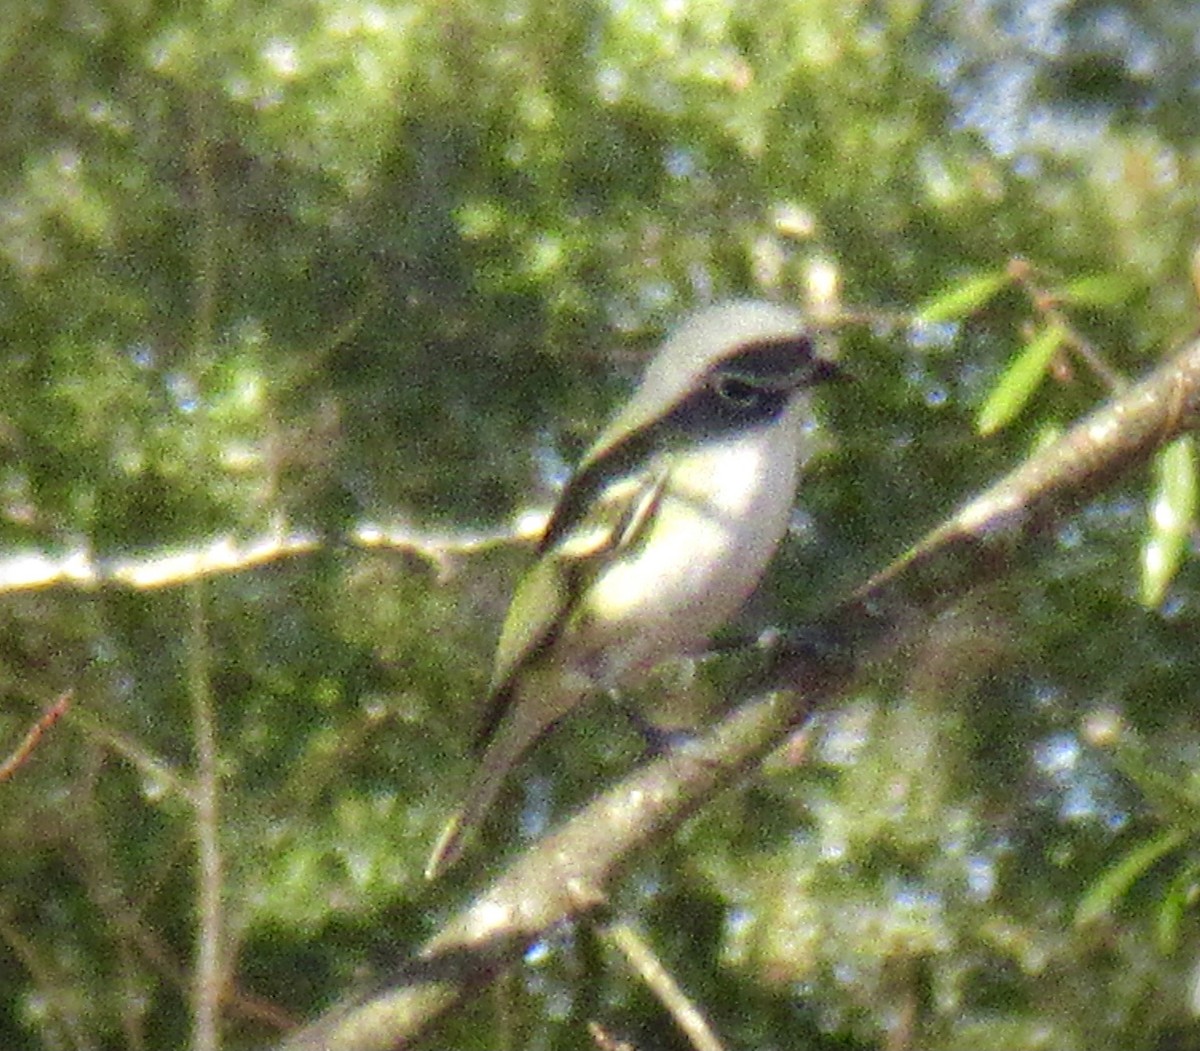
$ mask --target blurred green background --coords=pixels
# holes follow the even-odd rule
[[[512,807],[444,889],[420,881],[425,852],[469,774],[464,748],[509,590],[529,551],[517,542],[459,551],[468,536],[510,533],[522,513],[545,507],[666,326],[694,304],[747,293],[856,313],[838,344],[858,382],[824,399],[825,453],[809,474],[793,535],[754,611],[756,622],[795,625],[894,557],[955,506],[1110,392],[1104,374],[1065,345],[1040,367],[1012,422],[983,437],[979,415],[1055,309],[1116,373],[1136,377],[1196,324],[1189,258],[1198,236],[1197,12],[1191,0],[873,0],[447,0],[443,2],[24,0],[0,19],[0,751],[6,755],[65,689],[73,705],[0,789],[0,1047],[6,1049],[255,1048],[395,963],[435,929],[462,889],[637,758],[638,739],[602,705],[570,722],[530,761]],[[1140,559],[1147,543],[1189,545],[1152,534],[1150,505],[1193,484],[1188,454],[1121,483],[1000,585],[965,597],[914,646],[814,724],[751,785],[716,804],[635,869],[618,896],[734,1049],[1200,1049],[1196,1010],[1200,803],[1200,576],[1193,561],[1147,585]],[[452,1038],[459,1049],[592,1047],[580,1018],[596,1016],[640,1049],[684,1046],[667,1018],[626,971],[563,934],[532,954],[498,1006],[485,998]],[[117,572],[232,537],[312,538],[313,549],[150,589]],[[915,324],[913,310],[982,276],[991,293]],[[447,544],[367,547],[350,539],[369,522]],[[229,982],[218,1025],[205,1021],[196,968]],[[65,580],[70,565],[94,568],[92,584]]]

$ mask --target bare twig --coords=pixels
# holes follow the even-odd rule
[[[223,867],[220,835],[218,754],[209,671],[209,648],[201,582],[194,582],[189,589],[188,688],[191,699],[196,760],[195,817],[198,856],[197,933],[195,973],[193,979],[194,1051],[218,1051],[220,1044],[220,1009],[226,982],[226,964],[224,948]]]
[[[72,727],[82,731],[85,737],[128,762],[158,791],[170,792],[193,806],[195,799],[195,787],[188,778],[177,771],[169,761],[153,753],[132,736],[111,729],[85,704],[74,709],[70,723]]]
[[[604,933],[672,1017],[682,1032],[688,1037],[696,1051],[724,1051],[724,1047],[700,1010],[682,990],[645,939],[629,923],[618,921],[603,927]]]
[[[42,993],[42,1008],[49,1023],[47,1029],[51,1032],[57,1031],[59,1039],[57,1046],[83,1051],[95,1046],[80,1015],[80,1007],[75,997],[55,995],[55,991],[67,984],[64,979],[42,955],[33,939],[29,938],[20,930],[10,914],[10,906],[6,900],[0,903],[0,939],[33,979],[34,987]]]
[[[220,287],[222,272],[218,223],[220,216],[215,176],[213,171],[207,100],[198,92],[191,100],[190,115],[192,125],[188,154],[189,167],[195,195],[196,225],[194,292],[192,319],[192,351],[198,365],[212,353],[218,292]]]
[[[67,690],[47,709],[30,729],[12,754],[0,764],[0,783],[10,779],[26,762],[35,750],[43,736],[68,710],[74,691]]]
[[[1128,381],[1118,371],[1108,364],[1101,354],[1078,330],[1061,310],[1059,298],[1043,287],[1035,278],[1034,269],[1027,260],[1018,258],[1011,261],[1008,268],[1009,274],[1025,291],[1030,298],[1033,307],[1047,323],[1059,329],[1064,335],[1066,344],[1088,365],[1110,392],[1115,393],[1127,389]]]
[[[162,881],[160,876],[140,874],[135,884],[140,901],[131,899],[113,860],[109,845],[98,831],[103,824],[92,814],[88,821],[80,823],[70,843],[82,864],[81,880],[88,888],[94,902],[107,921],[119,934],[117,950],[134,956],[139,966],[147,966],[160,978],[181,994],[186,991],[190,977],[168,943],[145,915],[145,900],[152,899]],[[295,1021],[284,1009],[272,1002],[229,983],[223,991],[222,1005],[226,1013],[286,1031],[294,1027]],[[179,859],[170,856],[182,852],[173,847],[162,861],[167,869],[174,869]],[[91,808],[99,805],[92,794],[87,802]],[[191,845],[180,843],[180,849]]]
[[[226,535],[180,549],[142,557],[100,559],[81,547],[57,556],[34,551],[0,559],[0,594],[34,590],[57,586],[91,590],[106,586],[125,587],[140,591],[175,586],[221,574],[238,572],[320,550],[325,542],[315,535],[302,532],[282,533],[269,531],[257,537],[242,540]],[[354,526],[345,543],[359,548],[393,551],[414,556],[444,572],[458,559],[508,544],[532,542],[543,531],[546,512],[532,512],[524,516],[514,529],[490,532],[428,533],[403,526],[365,522]]]

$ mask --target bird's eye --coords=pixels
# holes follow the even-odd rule
[[[740,408],[751,408],[757,405],[760,400],[762,389],[736,376],[725,375],[717,378],[714,387],[718,395],[725,401],[731,405]]]

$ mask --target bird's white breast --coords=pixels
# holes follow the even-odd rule
[[[689,450],[673,462],[657,514],[640,544],[598,577],[587,600],[588,650],[594,643],[605,666],[596,671],[609,682],[627,682],[671,655],[701,648],[713,632],[734,615],[758,583],[787,527],[794,498],[804,415],[801,405],[792,405],[776,423],[734,439],[727,439]]]

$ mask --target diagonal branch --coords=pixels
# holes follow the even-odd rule
[[[1085,418],[1065,435],[966,504],[916,546],[823,616],[801,639],[781,646],[758,693],[695,742],[678,748],[640,768],[529,849],[426,944],[389,987],[343,1007],[283,1043],[283,1051],[381,1051],[412,1046],[432,1025],[554,925],[602,906],[608,889],[638,853],[661,841],[713,797],[749,774],[814,708],[844,692],[860,671],[893,652],[927,621],[970,589],[998,578],[1028,561],[1030,546],[1178,434],[1196,427],[1200,416],[1200,341],[1193,341],[1143,381]]]

